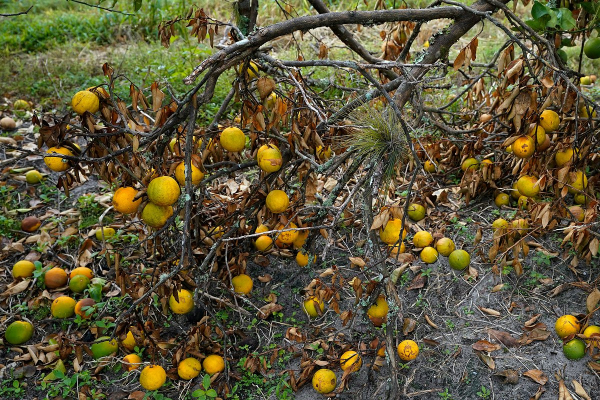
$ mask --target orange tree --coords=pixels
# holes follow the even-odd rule
[[[598,209],[594,190],[597,180],[596,105],[582,88],[583,71],[568,68],[563,47],[579,45],[586,58],[600,57],[600,48],[592,31],[598,27],[598,9],[594,3],[569,1],[532,4],[530,19],[523,21],[501,0],[481,0],[469,6],[455,1],[436,1],[424,9],[390,8],[385,1],[374,1],[374,11],[330,12],[322,0],[308,0],[317,14],[301,15],[292,5],[277,2],[286,20],[258,28],[258,0],[236,2],[236,24],[217,21],[198,8],[159,25],[160,40],[168,47],[175,24],[187,23],[192,35],[218,48],[184,79],[191,89],[180,96],[157,82],[144,89],[104,64],[107,83],[76,97],[78,115],[33,120],[40,128],[40,144],[50,148],[45,160],[61,159],[59,186],[67,191],[83,176],[94,174],[117,189],[113,203],[127,224],[140,230],[151,276],[114,265],[117,284],[135,300],[128,310],[117,318],[114,335],[125,335],[139,309],[145,310],[156,292],[164,310],[188,310],[182,294],[192,291],[194,301],[214,317],[217,307],[231,307],[242,315],[255,279],[245,272],[255,247],[272,257],[297,255],[298,264],[315,265],[315,255],[328,267],[304,289],[306,314],[319,318],[326,306],[338,313],[344,326],[365,315],[377,326],[385,325],[384,335],[372,341],[355,333],[339,340],[321,360],[313,360],[304,352],[301,375],[289,372],[293,390],[310,381],[315,370],[352,348],[377,357],[370,368],[381,366],[387,353],[391,377],[387,398],[399,398],[396,328],[402,324],[402,292],[395,283],[415,257],[406,251],[405,232],[436,229],[425,220],[418,225],[408,220],[409,206],[444,207],[461,195],[468,202],[478,196],[512,194],[519,204],[513,221],[495,221],[486,241],[480,228],[473,243],[456,245],[447,240],[421,258],[428,263],[438,259],[438,251],[449,255],[451,266],[474,278],[478,271],[469,264],[472,254],[492,264],[495,272],[510,264],[518,275],[523,272],[519,256],[528,256],[528,238],[563,227],[564,242],[574,249],[573,265],[580,259],[590,262],[598,253],[598,234],[594,229]],[[287,35],[327,26],[344,45],[344,59],[330,59],[328,46],[320,41],[316,59],[283,60],[270,53],[269,44]],[[210,340],[211,332],[194,327],[175,344],[174,364],[181,362],[192,347],[229,358],[226,328],[213,318],[220,345]],[[507,39],[489,63],[477,63],[478,33],[461,45],[456,44],[473,28],[494,25]],[[330,252],[343,238],[362,247],[359,255],[349,259],[359,272],[349,274],[327,263]],[[199,123],[199,116],[229,69],[237,71],[228,94],[210,124]],[[368,51],[346,25],[379,26],[383,52],[377,55]],[[356,87],[346,88],[333,82],[326,86],[304,73],[307,68],[337,69],[349,74]],[[450,20],[445,28],[427,38],[427,46],[419,50],[426,21]],[[301,342],[324,337],[324,333],[288,330],[287,338]],[[263,320],[282,309],[273,297],[264,306],[255,306]],[[355,293],[355,305],[340,309],[342,287],[349,284]],[[128,100],[115,95],[115,85],[125,80],[131,86]],[[336,392],[342,392],[353,369],[348,367]],[[423,243],[430,248],[443,236],[443,230]],[[217,382],[222,394],[231,390],[226,379]],[[165,352],[150,341],[150,352]],[[456,90],[453,97],[439,95],[450,89]],[[342,104],[330,92],[343,93]],[[504,22],[496,18],[496,11],[504,13]],[[453,186],[448,176],[461,177]],[[262,254],[254,261],[269,262]],[[292,286],[294,275],[283,283]],[[88,106],[78,100],[90,97]],[[453,47],[457,56],[448,60]],[[226,118],[232,109],[238,116]]]

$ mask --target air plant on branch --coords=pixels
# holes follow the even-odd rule
[[[407,163],[410,158],[410,148],[403,130],[401,122],[391,107],[386,107],[381,111],[367,103],[356,110],[349,116],[353,123],[353,129],[346,139],[346,145],[362,159],[366,161],[365,165],[372,165],[377,170],[381,170],[381,179],[380,186],[386,187],[397,174],[398,168]]]

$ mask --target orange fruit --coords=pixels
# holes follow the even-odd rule
[[[479,163],[477,159],[470,157],[472,158],[466,158],[461,165],[461,169],[466,172],[466,171],[471,170],[477,170],[479,166]]]
[[[72,317],[74,314],[76,302],[73,298],[66,296],[60,296],[54,300],[51,306],[51,313],[53,317],[63,319]]]
[[[312,381],[313,388],[320,394],[327,394],[332,392],[335,388],[337,383],[337,379],[335,373],[329,369],[319,369],[313,376]]]
[[[308,230],[301,230],[303,231],[298,231],[298,234],[296,238],[292,243],[294,248],[298,249],[303,247],[306,242],[307,238],[308,238],[309,232]]]
[[[295,230],[291,230],[282,232],[278,235],[277,239],[281,241],[282,243],[286,244],[290,244],[294,242],[298,235],[298,231],[296,230],[297,226],[293,223],[290,222],[286,228],[283,224],[278,224],[277,230],[289,229],[293,229]]]
[[[566,148],[565,150],[559,151],[555,154],[555,161],[556,165],[560,168],[568,163],[572,162],[572,161],[574,157],[574,149],[572,148]]]
[[[214,354],[208,356],[203,360],[202,364],[203,368],[207,374],[212,375],[216,373],[221,372],[225,369],[225,363],[223,357]]]
[[[136,354],[129,354],[124,357],[123,358],[122,362],[123,366],[127,371],[131,371],[137,369],[141,365],[142,361],[142,359]]]
[[[98,359],[112,355],[118,351],[118,343],[116,339],[110,340],[110,337],[106,336],[102,336],[95,340],[95,341],[90,347],[92,354],[94,359]]]
[[[586,342],[593,342],[597,344],[599,343],[600,339],[600,326],[590,325],[583,331],[583,335],[589,338],[591,338],[591,340],[586,340]]]
[[[44,161],[48,168],[56,172],[61,172],[65,171],[70,168],[70,163],[68,159],[62,158],[58,156],[50,156],[56,154],[60,154],[69,156],[73,156],[71,150],[65,147],[57,146],[59,147],[52,147],[48,149],[44,158]]]
[[[573,335],[577,334],[580,330],[581,326],[579,322],[575,316],[571,315],[563,315],[556,320],[555,327],[555,332],[560,338],[564,338]]]
[[[169,299],[169,305],[172,311],[176,314],[185,314],[191,311],[194,307],[194,303],[193,296],[191,292],[185,289],[182,289],[177,292],[178,296],[178,300],[176,300],[174,295],[171,295]]]
[[[503,206],[508,206],[510,203],[510,197],[508,194],[504,193],[501,193],[497,195],[495,199],[495,205],[500,208]]]
[[[574,195],[574,200],[575,204],[582,205],[586,205],[588,201],[588,200],[587,196],[583,193],[579,193]]]
[[[33,334],[34,329],[32,324],[26,321],[14,321],[7,327],[5,333],[5,337],[7,342],[13,345],[20,345],[30,340]]]
[[[193,357],[189,357],[181,361],[178,365],[177,371],[180,378],[186,380],[190,380],[198,376],[202,369],[202,365],[201,365],[200,361]]]
[[[241,274],[232,278],[232,283],[235,293],[247,295],[252,291],[253,285],[253,281],[251,277],[245,274]]]
[[[103,227],[101,228],[96,230],[95,235],[97,239],[97,240],[102,241],[104,235],[104,240],[114,236],[116,233],[115,229],[110,227]]]
[[[35,170],[31,170],[26,173],[26,180],[28,184],[36,184],[41,182],[43,178],[42,174],[39,171]]]
[[[149,365],[144,368],[141,373],[139,379],[140,385],[145,389],[151,391],[157,390],[165,384],[166,380],[166,373],[163,367],[156,365]]]
[[[86,90],[77,92],[73,97],[71,103],[73,110],[80,115],[86,112],[94,113],[98,111],[99,107],[99,100],[98,96],[90,91]]]
[[[135,196],[138,194],[138,191],[132,187],[121,187],[115,191],[112,201],[113,206],[116,211],[123,214],[131,214],[136,212],[138,208],[142,201],[142,199],[140,198],[134,201]]]
[[[409,205],[408,210],[408,215],[412,220],[416,222],[420,221],[424,218],[426,214],[426,210],[424,206],[421,205],[416,203],[413,203]]]
[[[443,237],[436,242],[436,249],[438,253],[446,257],[448,257],[455,249],[455,245],[453,241],[449,238],[445,237]]]
[[[233,152],[239,152],[243,150],[245,146],[246,141],[246,137],[241,129],[234,127],[230,127],[223,130],[220,136],[220,143],[223,148],[228,151]]]
[[[297,252],[296,258],[295,258],[297,263],[300,267],[304,267],[308,265],[310,256],[309,255],[309,254],[302,250]],[[313,255],[313,263],[315,263],[317,259],[317,255]]]
[[[395,245],[389,244],[388,247],[390,251],[390,255],[392,256],[396,256],[399,253],[403,253],[406,251],[406,247],[404,242],[402,242],[400,243]]]
[[[430,232],[424,231],[419,231],[414,235],[413,239],[413,243],[415,247],[419,248],[423,248],[429,246],[433,241],[433,237]]]
[[[566,358],[570,360],[579,360],[585,356],[586,345],[584,341],[580,339],[576,338],[571,340],[563,345],[563,352]]]
[[[448,261],[451,267],[456,270],[463,270],[469,266],[470,262],[470,256],[467,251],[460,249],[462,250],[454,250],[449,256]]]
[[[305,300],[303,304],[303,308],[308,315],[313,318],[317,317],[323,313],[325,305],[323,301],[314,296],[311,296]]]
[[[519,158],[523,159],[532,156],[535,151],[535,143],[534,139],[528,136],[521,136],[515,140],[512,145],[513,154]]]
[[[513,184],[511,192],[511,197],[512,195],[513,199],[517,200],[523,195],[518,191],[517,182],[516,180]]]
[[[69,287],[72,292],[77,293],[82,293],[88,286],[90,282],[90,280],[87,276],[83,275],[77,275],[69,281]]]
[[[281,167],[283,162],[281,153],[277,146],[269,144],[271,145],[264,145],[258,150],[257,155],[257,161],[260,169],[268,173],[277,172]]]
[[[77,267],[71,271],[70,276],[71,279],[78,275],[84,275],[90,279],[91,280],[94,276],[92,271],[90,268],[86,267]]]
[[[523,210],[527,210],[528,203],[530,202],[530,198],[526,196],[521,196],[518,200],[517,204],[518,208]],[[532,200],[531,198],[531,202],[535,202]]]
[[[400,231],[402,224],[402,220],[398,218],[398,219],[391,218],[387,223],[385,227],[379,231],[380,238],[384,243],[393,245],[400,240]],[[405,239],[407,232],[406,223],[402,235],[402,239]]]
[[[175,170],[175,177],[177,181],[181,186],[185,186],[185,163],[181,161],[177,166]],[[204,177],[204,173],[198,168],[195,165],[191,164],[192,178],[191,176],[192,185],[198,185]]]
[[[432,247],[428,246],[421,250],[420,257],[422,261],[428,264],[432,264],[436,262],[438,258],[438,253],[436,249]]]
[[[574,194],[581,192],[586,188],[588,183],[587,176],[581,170],[577,170],[575,174],[575,178],[571,178],[570,180],[569,193]]]
[[[384,295],[380,295],[377,299],[375,304],[370,306],[367,312],[368,316],[374,318],[382,318],[388,315],[389,307]]]
[[[515,219],[517,220],[513,220],[511,224],[512,226],[513,231],[519,234],[520,235],[524,235],[527,233],[529,226],[527,220],[523,219]]]
[[[536,139],[538,147],[542,145],[545,141],[547,136],[545,130],[542,126],[538,125],[530,129],[529,136]]]
[[[23,99],[17,99],[13,104],[13,108],[16,110],[30,110],[31,108],[29,102]]]
[[[256,239],[254,243],[257,250],[260,251],[265,251],[271,248],[273,243],[273,242],[272,238],[266,235],[261,235]],[[261,233],[257,229],[256,233]],[[265,225],[260,225],[263,226]]]
[[[404,340],[399,344],[397,348],[398,354],[401,360],[407,362],[413,360],[418,356],[419,352],[419,348],[416,342],[409,340]]]
[[[131,351],[135,349],[135,348],[138,344],[131,330],[129,330],[124,340],[121,341],[121,345],[127,349]]]
[[[14,278],[24,278],[33,276],[33,273],[35,269],[35,266],[33,262],[26,260],[21,260],[14,264],[12,270],[12,274]]]
[[[158,229],[164,226],[168,220],[173,214],[173,206],[160,206],[153,203],[147,203],[142,212],[141,216],[143,221],[150,227]]]
[[[95,304],[96,304],[94,300],[90,298],[86,298],[78,301],[75,306],[74,310],[75,314],[79,315],[84,319],[89,319],[93,313]]]
[[[430,160],[426,160],[423,167],[426,172],[432,173],[436,172],[436,165],[432,162]]]
[[[280,190],[273,190],[268,193],[266,200],[266,207],[272,212],[276,214],[284,212],[288,208],[289,204],[289,199],[287,195],[284,191]]]
[[[517,184],[517,188],[520,194],[527,197],[534,197],[538,195],[540,191],[540,187],[538,182],[538,178],[536,176],[528,175],[523,175],[518,179]]]
[[[544,110],[541,114],[539,119],[539,123],[544,129],[546,133],[550,133],[558,129],[560,123],[560,119],[558,114],[554,111],[550,110]]]
[[[44,276],[44,282],[46,287],[50,289],[54,289],[62,287],[66,285],[68,280],[67,274],[65,270],[58,267],[54,267],[47,271]]]
[[[494,231],[497,231],[503,229],[507,229],[508,227],[508,223],[505,219],[501,218],[499,218],[495,220],[494,221],[492,224]]]
[[[362,359],[359,354],[355,351],[350,350],[343,353],[340,359],[340,366],[343,371],[350,369],[352,373],[359,371],[362,365]]]
[[[148,186],[147,190],[147,194],[150,201],[151,202],[158,206],[170,206],[175,203],[181,194],[180,187],[176,180],[169,176],[162,176],[153,179]]]

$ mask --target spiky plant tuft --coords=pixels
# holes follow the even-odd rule
[[[397,168],[408,161],[410,156],[410,149],[400,121],[391,107],[387,106],[382,110],[378,110],[368,103],[353,111],[350,117],[354,124],[353,132],[345,139],[347,147],[354,149],[359,156],[372,165],[382,165],[382,183],[385,187],[396,176]]]

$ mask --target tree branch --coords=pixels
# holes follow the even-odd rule
[[[432,9],[403,9],[393,10],[359,11],[337,12],[318,15],[300,17],[268,26],[253,33],[245,39],[235,43],[203,61],[189,76],[184,79],[184,84],[192,84],[201,73],[211,66],[223,62],[232,55],[237,56],[244,51],[253,51],[272,40],[299,30],[304,31],[320,27],[348,24],[361,24],[370,25],[398,21],[424,21],[440,19],[456,19],[465,14],[460,7],[451,6]]]
[[[1,12],[0,17],[9,17],[23,15],[27,14],[33,7],[34,6],[30,6],[26,11],[18,12],[19,13],[6,14],[2,13]]]

